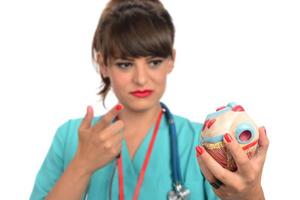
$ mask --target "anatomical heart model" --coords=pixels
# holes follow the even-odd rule
[[[238,142],[250,159],[256,152],[258,140],[259,135],[257,126],[247,114],[242,106],[234,103],[230,103],[226,106],[224,106],[217,109],[216,112],[209,114],[206,119],[203,126],[201,136],[201,142],[204,147],[209,154],[220,164],[224,167],[232,171],[236,171],[237,167],[231,155],[226,148],[223,141],[223,138],[226,133],[228,133],[233,137],[235,137]]]

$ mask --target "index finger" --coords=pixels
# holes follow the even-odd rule
[[[224,136],[223,140],[227,149],[228,149],[234,160],[237,166],[239,171],[246,174],[253,169],[250,163],[250,160],[247,155],[240,146],[236,139],[229,134],[227,132]]]
[[[207,152],[203,146],[198,146],[198,157],[197,158],[200,165],[201,163],[201,167],[207,168],[206,175],[208,170],[210,172],[209,177],[205,177],[210,179],[207,180],[214,182],[214,177],[219,180],[226,185],[232,185],[236,183],[238,183],[237,178],[237,176],[232,172],[224,168]],[[201,150],[201,152],[199,152],[200,148]]]
[[[123,109],[124,108],[122,104],[121,105],[120,103],[115,106],[109,111],[97,122],[93,128],[93,129],[97,130],[101,130],[105,128],[107,126],[112,123],[112,122],[118,115]]]

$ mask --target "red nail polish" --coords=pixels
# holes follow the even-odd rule
[[[232,139],[230,135],[231,134],[226,133],[224,136],[225,139],[227,143],[231,143]]]
[[[121,104],[117,104],[115,107],[116,110],[119,111],[123,109],[123,105]]]
[[[197,146],[196,149],[197,153],[197,157],[201,156],[205,151],[203,147],[201,146]]]
[[[86,115],[90,112],[92,112],[92,107],[89,105],[87,106]]]

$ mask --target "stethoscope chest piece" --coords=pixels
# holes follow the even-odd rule
[[[189,190],[182,185],[181,184],[177,184],[177,186],[176,184],[174,190],[170,191],[168,194],[168,200],[187,200],[189,196],[190,192]]]

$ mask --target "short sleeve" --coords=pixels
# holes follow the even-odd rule
[[[66,137],[66,133],[68,132],[69,123],[67,122],[58,128],[55,135],[50,148],[42,165],[36,177],[36,178],[33,190],[30,197],[30,200],[37,200],[44,199],[51,190],[64,171],[64,150]]]

